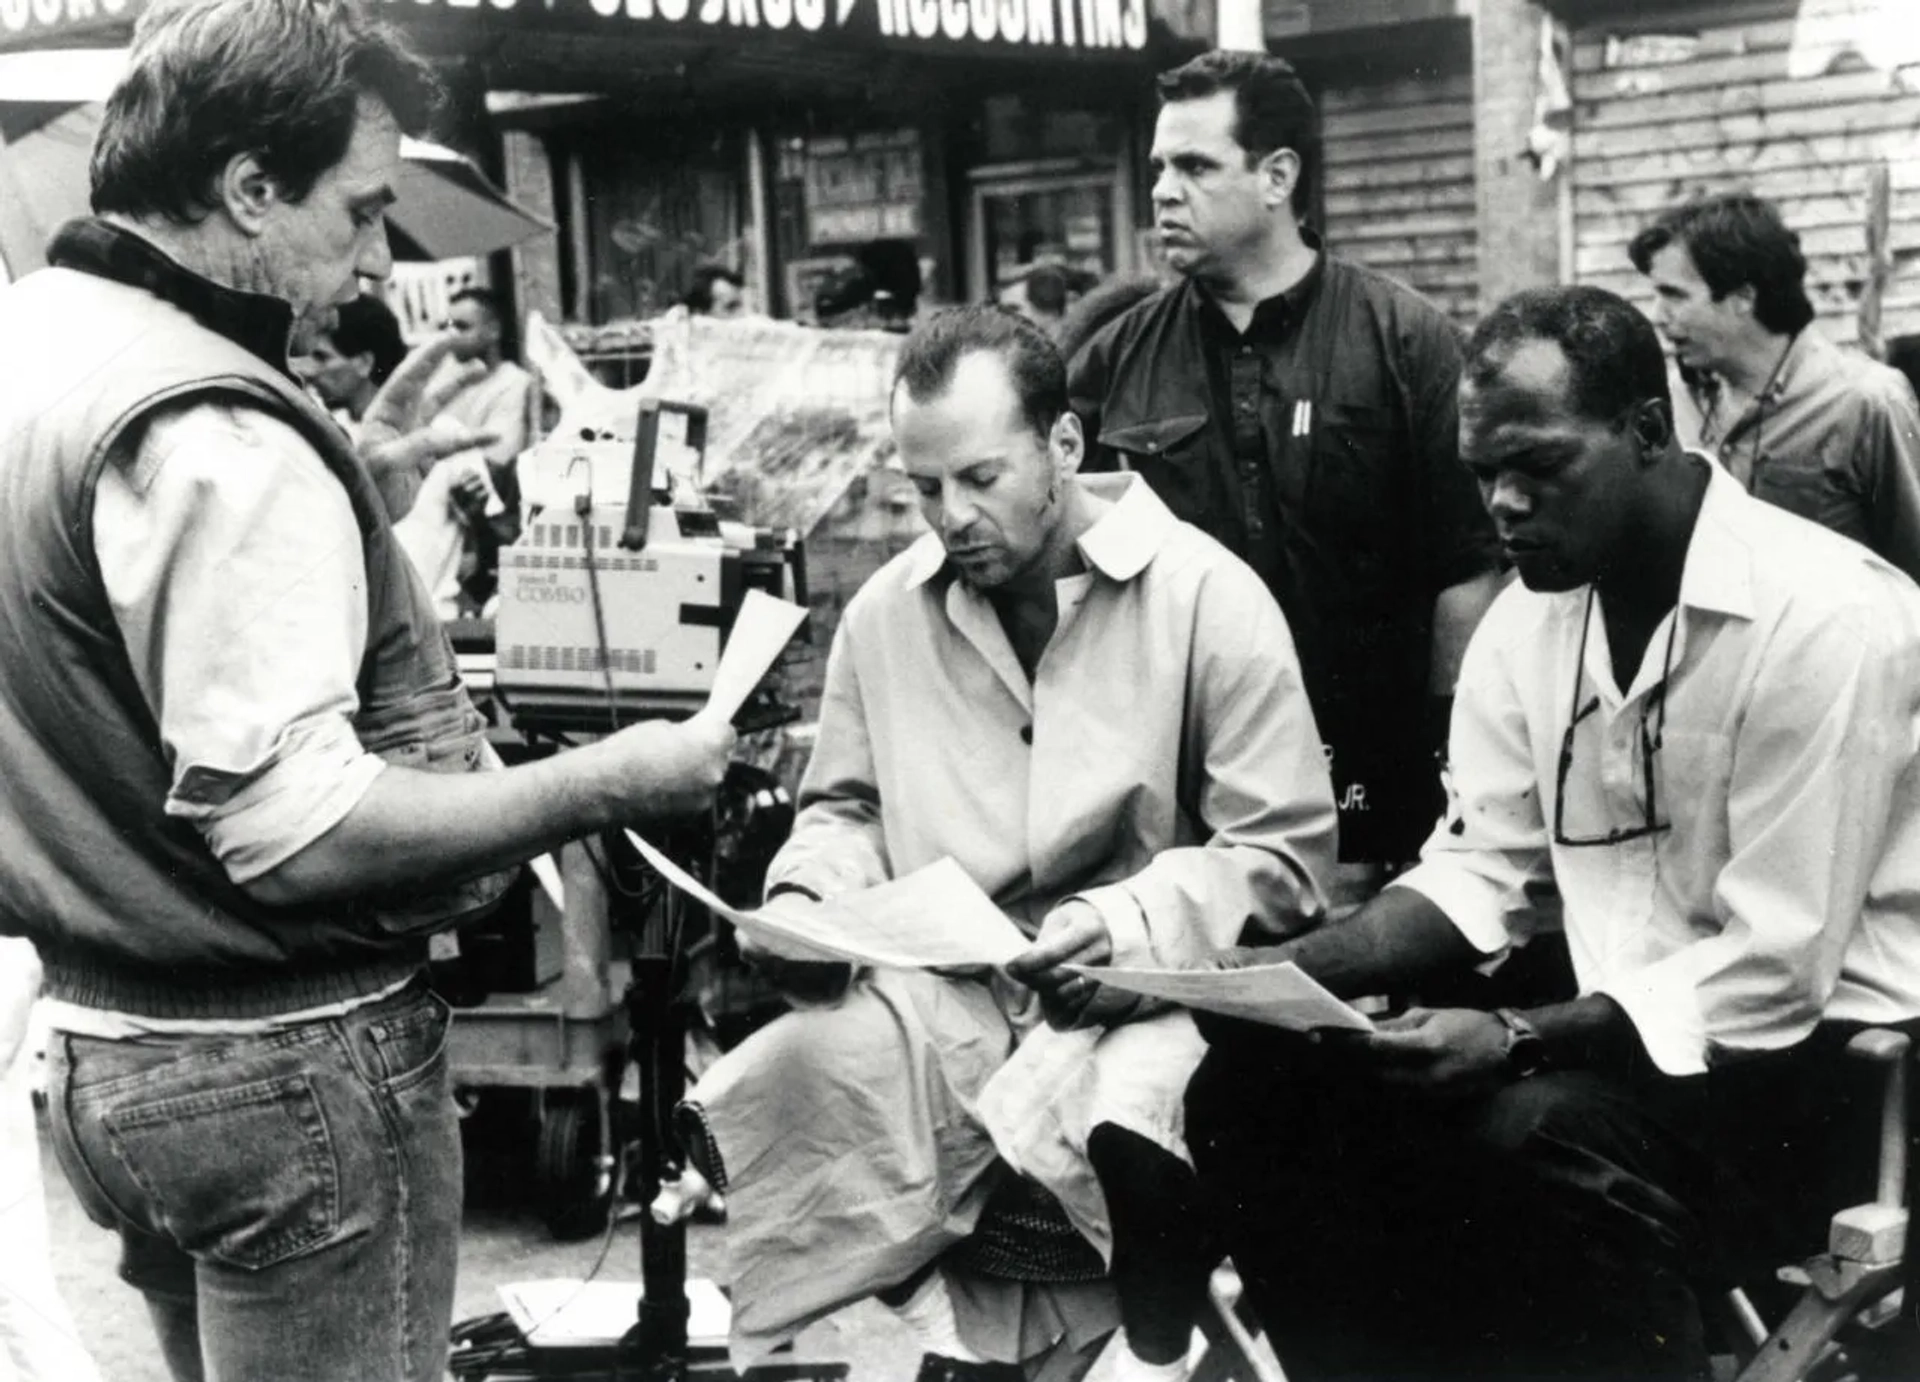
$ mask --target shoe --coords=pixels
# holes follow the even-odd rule
[[[1018,1365],[1003,1363],[969,1362],[929,1353],[923,1356],[915,1382],[1024,1382],[1025,1373]]]

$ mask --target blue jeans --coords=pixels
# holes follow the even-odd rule
[[[441,1382],[448,1348],[461,1211],[461,1152],[446,1055],[449,1008],[421,982],[341,1017],[262,1036],[108,1041],[57,1033],[49,1044],[49,1105],[54,1145],[65,1174],[91,1218],[122,1236],[122,1276],[148,1297],[176,1378],[227,1382]]]

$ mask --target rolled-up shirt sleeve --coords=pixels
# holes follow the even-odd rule
[[[367,640],[367,580],[361,535],[345,491],[318,454],[288,425],[250,407],[197,402],[154,418],[125,463],[104,468],[96,493],[91,531],[104,588],[172,771],[166,812],[195,824],[232,879],[243,884],[275,868],[336,825],[356,806],[384,765],[361,747],[350,722],[359,705],[354,683]]]
[[[1411,888],[1431,901],[1478,950],[1492,955],[1522,937],[1513,920],[1532,915],[1531,893],[1553,876],[1550,842],[1523,701],[1499,654],[1499,632],[1484,626],[1469,645],[1453,707],[1449,739],[1446,813],[1422,850],[1420,863],[1389,885]],[[1493,625],[1503,609],[1498,604],[1486,622]]]

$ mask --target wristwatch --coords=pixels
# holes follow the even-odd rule
[[[1538,1031],[1529,1020],[1512,1008],[1498,1008],[1492,1013],[1506,1029],[1507,1036],[1504,1053],[1509,1070],[1517,1078],[1526,1078],[1547,1068],[1550,1062],[1546,1045]]]

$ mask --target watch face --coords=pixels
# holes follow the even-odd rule
[[[1508,1048],[1508,1060],[1510,1065],[1519,1076],[1530,1076],[1546,1066],[1546,1052],[1544,1044],[1537,1035],[1515,1035]]]

